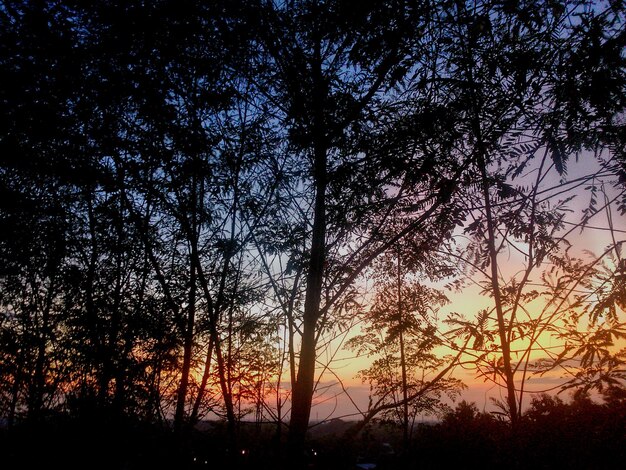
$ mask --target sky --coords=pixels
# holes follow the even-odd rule
[[[340,350],[333,363],[333,371],[341,380],[350,397],[347,397],[333,375],[325,374],[321,377],[320,388],[322,392],[315,397],[311,418],[314,421],[335,417],[359,418],[356,406],[366,411],[369,398],[369,386],[356,377],[359,370],[367,367],[372,359],[365,357],[355,357],[352,351]],[[598,256],[610,243],[626,240],[626,220],[618,216],[614,210],[611,214],[614,226],[613,239],[609,231],[604,229],[607,225],[607,211],[599,211],[591,220],[585,231],[575,230],[567,238],[573,245],[570,251],[571,255],[591,259],[591,252]],[[467,387],[455,401],[463,400],[476,403],[479,409],[486,411],[494,411],[493,399],[504,400],[505,389],[489,381],[476,377],[474,372],[457,367],[454,372],[454,377],[461,379]],[[478,286],[468,286],[460,292],[445,291],[451,302],[440,310],[439,318],[444,318],[449,311],[461,313],[470,318],[479,310],[492,308],[493,300],[481,295]],[[553,371],[541,376],[533,376],[526,382],[525,389],[531,392],[548,391],[555,394],[565,379],[561,371]],[[576,188],[567,195],[575,194],[575,198],[567,204],[571,211],[567,214],[568,228],[580,221],[583,209],[588,206],[590,194],[583,185]],[[597,167],[590,155],[583,155],[579,161],[574,160],[570,161],[566,178],[570,181],[574,181],[593,172]],[[524,258],[512,249],[502,255],[500,259],[504,278],[508,279],[524,268]],[[552,347],[557,347],[559,343],[556,339],[544,335],[542,344]],[[536,315],[543,307],[543,303],[529,304],[530,315]],[[532,394],[524,394],[523,408],[529,405]],[[538,281],[541,270],[534,269],[531,279]],[[561,398],[568,399],[568,393],[562,393]],[[537,352],[535,358],[546,357]],[[321,356],[321,362],[330,357]],[[454,402],[447,400],[448,404],[454,406]],[[557,183],[554,178],[549,184]],[[567,196],[563,194],[556,197],[561,198]],[[550,267],[544,263],[541,268]],[[598,196],[601,204],[602,196]]]

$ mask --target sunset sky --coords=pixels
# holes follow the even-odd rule
[[[563,232],[570,232],[566,237],[572,245],[568,254],[590,260],[599,255],[610,245],[626,241],[626,219],[616,216],[614,204],[592,216],[584,230],[571,228],[579,224],[583,216],[582,212],[589,204],[588,182],[582,185],[578,181],[596,172],[599,168],[592,154],[584,154],[575,159],[570,160],[564,180],[573,182],[550,192],[558,195],[554,199],[575,196],[568,204],[571,211],[565,220]],[[314,410],[316,419],[345,416],[349,419],[357,419],[367,408],[370,393],[368,384],[357,377],[358,372],[371,364],[372,357],[356,356],[350,351],[335,345],[333,349],[320,358],[320,362],[328,361],[334,353],[332,367],[335,374],[325,373],[321,378],[319,386],[323,391],[316,396]],[[466,387],[455,401],[444,399],[452,406],[462,400],[476,403],[480,410],[496,411],[492,399],[504,401],[507,388],[476,376],[474,365],[457,366],[452,375],[462,380]],[[460,313],[470,319],[481,309],[493,309],[493,300],[481,294],[480,289],[475,283],[469,282],[459,291],[449,290],[444,287],[451,279],[445,279],[434,285],[444,290],[450,302],[440,309],[438,317],[441,321],[450,312]],[[539,393],[559,394],[565,401],[569,398],[571,391],[562,392],[560,387],[570,376],[563,370],[559,368],[538,376],[530,374],[525,382],[524,409],[528,406],[533,396]],[[518,278],[525,267],[524,258],[518,251],[509,249],[501,254],[503,279]],[[544,334],[540,342],[544,347],[560,349],[562,342],[548,334]],[[553,175],[543,183],[543,188],[558,187],[561,177]],[[549,263],[545,263],[539,268],[535,268],[530,281],[539,280],[542,271],[549,267]],[[529,305],[529,313],[541,311],[544,304],[538,300]],[[618,341],[611,350],[616,351],[626,346],[626,341]],[[516,184],[526,184],[533,178],[531,170],[528,177],[520,180]],[[531,356],[537,360],[546,356],[540,351],[534,351]],[[334,374],[339,377],[350,396],[345,395]],[[612,216],[613,231],[608,230],[609,225],[607,217],[610,212]],[[605,185],[608,198],[615,197],[609,185]],[[352,331],[346,333],[345,337],[349,339],[359,328],[358,324]],[[450,354],[449,350],[440,347],[439,354]],[[616,266],[609,261],[608,267],[615,270]],[[374,288],[376,283],[371,282],[368,290]],[[524,343],[517,343],[518,349],[524,347]]]
[[[353,470],[377,439],[394,438],[395,458],[371,457],[383,468],[501,468],[600,468],[616,454],[625,460],[626,379],[626,1],[601,0],[105,0],[90,2],[55,0],[0,0],[0,468],[81,468],[87,460],[110,470],[200,469]],[[311,428],[335,418],[352,421],[331,423],[342,436],[325,444],[329,460],[314,459]],[[414,427],[420,420],[438,421],[431,426]]]

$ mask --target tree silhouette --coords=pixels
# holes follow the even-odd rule
[[[379,413],[401,423],[403,430],[404,447],[408,447],[411,432],[416,415],[420,412],[434,412],[443,392],[454,396],[460,386],[458,382],[445,376],[455,364],[456,358],[448,363],[435,355],[433,350],[442,344],[442,340],[437,334],[437,310],[448,301],[444,294],[415,281],[407,280],[403,269],[399,249],[396,254],[389,253],[379,264],[383,273],[370,309],[365,315],[365,324],[361,329],[362,333],[349,340],[348,347],[376,358],[370,367],[358,373],[364,382],[369,382],[372,393],[369,409],[364,414],[363,426]]]
[[[568,156],[575,152],[614,148],[610,137],[605,138],[599,128],[610,119],[607,114],[598,113],[586,136],[563,130],[553,118],[562,111],[559,95],[562,83],[557,70],[571,66],[570,61],[586,52],[589,31],[582,25],[570,26],[567,19],[579,14],[588,26],[616,13],[605,11],[597,12],[583,3],[573,3],[570,10],[563,10],[557,5],[534,5],[540,9],[531,13],[530,6],[508,9],[486,2],[481,4],[480,14],[468,5],[457,5],[458,27],[450,29],[450,41],[459,47],[449,49],[449,60],[453,65],[453,87],[464,102],[463,128],[467,134],[465,151],[477,155],[471,174],[476,184],[468,186],[466,212],[470,221],[464,231],[473,237],[469,246],[468,267],[485,277],[484,292],[493,298],[493,308],[478,315],[473,331],[483,331],[486,323],[494,319],[497,330],[478,336],[475,347],[482,350],[480,357],[489,357],[494,361],[488,371],[501,379],[506,391],[506,409],[514,426],[521,413],[520,399],[524,389],[516,390],[515,376],[521,366],[515,360],[511,344],[528,333],[515,330],[523,324],[519,317],[522,305],[532,299],[533,293],[527,289],[532,272],[551,256],[563,241],[559,232],[568,201],[547,187],[550,172],[565,177]],[[525,269],[514,281],[503,280],[501,271],[506,250],[512,250],[524,256]],[[498,357],[492,356],[489,347],[496,347]],[[531,313],[526,327],[533,328]],[[483,340],[488,337],[489,345],[483,350]],[[612,46],[607,46],[606,53],[611,57]],[[550,203],[550,190],[555,194]]]
[[[17,434],[23,422],[41,430],[54,419],[100,422],[113,428],[134,422],[175,429],[177,445],[188,445],[202,418],[224,420],[229,450],[239,445],[245,419],[273,420],[278,439],[287,419],[292,453],[303,464],[312,405],[325,374],[339,374],[332,361],[358,321],[367,319],[353,345],[373,354],[374,363],[361,374],[373,385],[373,402],[354,431],[381,415],[401,421],[408,444],[411,413],[431,405],[457,384],[447,376],[459,361],[504,388],[506,413],[522,439],[528,378],[562,371],[566,388],[609,393],[615,405],[624,383],[623,350],[624,269],[621,218],[624,214],[624,6],[619,2],[458,0],[370,2],[238,0],[80,3],[46,0],[1,2],[0,11],[0,225],[0,415]],[[463,280],[476,283],[493,303],[478,315],[461,304],[443,325],[430,318],[444,298],[425,285],[426,279],[465,287]],[[582,254],[575,235],[598,230],[605,220],[606,245]],[[573,159],[598,167],[575,177]],[[433,352],[445,339],[454,356],[442,359]],[[581,197],[588,202],[577,220],[568,216]],[[506,272],[513,258],[520,260],[521,272]],[[372,278],[378,289],[370,306],[367,302]],[[374,275],[379,259],[389,277]],[[580,411],[598,410],[579,401]],[[548,336],[560,346],[545,346]]]

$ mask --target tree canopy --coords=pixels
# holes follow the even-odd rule
[[[77,416],[96,410],[113,421],[129,418],[174,429],[181,437],[208,416],[225,421],[230,448],[239,445],[242,421],[271,422],[278,442],[287,426],[292,457],[303,456],[313,406],[324,376],[344,381],[332,362],[346,344],[372,358],[360,376],[371,384],[370,408],[355,411],[364,425],[376,417],[398,417],[408,442],[409,417],[424,409],[443,409],[441,395],[457,393],[460,384],[453,371],[465,367],[503,390],[501,408],[514,429],[521,423],[529,380],[562,371],[561,387],[606,392],[625,388],[623,345],[626,265],[623,258],[626,164],[624,135],[626,15],[623,1],[395,0],[386,2],[325,0],[119,1],[13,1],[0,2],[0,226],[0,416],[10,428],[20,423],[41,423],[54,414]],[[459,291],[477,285],[489,306],[478,311],[469,305],[448,304],[442,286]],[[601,246],[580,246],[588,233],[606,233]]]

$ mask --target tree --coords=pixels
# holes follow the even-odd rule
[[[529,336],[520,319],[524,303],[532,300],[537,293],[528,289],[532,272],[555,253],[562,240],[560,231],[568,200],[559,198],[558,189],[550,190],[547,175],[552,171],[559,177],[565,176],[569,156],[584,149],[608,149],[612,147],[611,137],[598,129],[604,125],[614,126],[615,108],[586,114],[590,132],[584,137],[573,129],[576,118],[571,117],[564,131],[558,116],[569,113],[563,103],[563,84],[557,71],[573,68],[587,52],[588,33],[600,42],[606,41],[606,63],[621,60],[614,58],[610,35],[617,35],[614,20],[621,15],[619,9],[596,12],[583,1],[569,4],[501,5],[491,2],[482,2],[476,5],[458,3],[448,41],[452,45],[446,55],[450,68],[451,89],[462,97],[464,130],[467,134],[466,151],[477,155],[471,174],[477,185],[468,187],[466,213],[471,221],[464,231],[473,237],[465,260],[472,273],[480,273],[486,281],[483,292],[493,298],[493,308],[480,313],[470,329],[461,328],[465,333],[484,332],[475,335],[479,358],[490,357],[493,362],[487,373],[499,378],[506,389],[506,403],[504,407],[514,426],[520,417],[523,389],[517,389],[515,377],[521,366],[514,362],[517,352],[512,349],[513,342]],[[502,280],[503,258],[508,249],[524,257],[522,272],[514,280]],[[613,92],[620,88],[618,75],[607,71]],[[570,27],[569,19],[577,15],[584,20]],[[495,331],[484,328],[492,319],[497,327]],[[554,316],[539,316],[536,320],[549,318],[548,323],[556,320]],[[603,33],[590,31],[602,24]],[[526,327],[534,328],[530,314]],[[551,190],[554,197],[549,203]]]
[[[303,441],[309,419],[315,380],[316,348],[342,298],[350,293],[355,280],[373,260],[399,239],[427,224],[446,199],[433,196],[426,188],[436,188],[440,181],[456,181],[442,157],[441,163],[432,160],[421,181],[414,173],[407,177],[407,171],[417,159],[407,122],[397,118],[393,108],[401,102],[392,90],[408,74],[410,50],[428,41],[414,32],[423,30],[428,10],[425,5],[401,2],[390,5],[360,5],[356,10],[339,2],[303,2],[264,5],[259,14],[259,40],[263,48],[259,70],[266,73],[256,80],[260,92],[267,96],[289,138],[288,149],[301,166],[298,197],[291,196],[297,216],[288,235],[295,242],[288,249],[293,256],[288,262],[293,266],[303,266],[304,298],[301,325],[292,328],[301,331],[297,370],[293,384],[290,435],[295,444]],[[400,208],[394,204],[405,203],[414,207],[415,217],[392,234],[383,230],[387,216]],[[409,185],[422,185],[420,190],[409,191]],[[289,305],[288,296],[279,303]],[[404,143],[399,135],[408,137]]]
[[[176,388],[164,390],[172,401],[175,428],[181,432],[185,424],[194,364],[199,350],[207,351],[204,370],[190,414],[192,424],[196,419],[214,361],[231,439],[235,438],[235,414],[231,390],[229,350],[233,332],[232,314],[240,302],[249,302],[253,297],[246,294],[249,276],[241,271],[251,267],[243,263],[248,233],[246,223],[254,225],[263,213],[262,185],[273,178],[267,166],[257,165],[265,150],[263,119],[246,100],[245,84],[231,73],[246,40],[236,19],[230,24],[229,9],[220,4],[202,5],[191,2],[180,8],[167,1],[157,5],[102,5],[93,21],[104,51],[120,50],[106,70],[109,80],[125,85],[135,82],[137,89],[124,88],[109,107],[115,125],[108,132],[111,166],[124,176],[115,187],[130,214],[129,223],[137,232],[167,310],[166,323],[181,348],[180,370],[170,370],[179,376]]]
[[[398,412],[407,436],[411,409],[438,387],[453,385],[443,379],[471,342],[474,366],[507,389],[505,409],[514,425],[519,420],[528,376],[558,368],[573,376],[569,384],[584,389],[623,386],[623,352],[612,349],[623,335],[623,259],[616,215],[624,213],[624,9],[618,1],[602,6],[583,1],[520,2],[439,0],[350,3],[335,1],[98,2],[88,5],[50,0],[33,2],[7,1],[0,8],[0,68],[8,83],[0,91],[0,223],[11,228],[0,233],[0,403],[11,424],[25,416],[39,422],[48,410],[80,413],[93,409],[108,418],[132,415],[167,426],[171,417],[180,438],[209,410],[227,421],[230,445],[237,444],[238,422],[253,406],[257,417],[274,416],[279,430],[291,394],[290,441],[301,452],[319,375],[332,370],[332,363],[321,364],[323,348],[336,346],[362,314],[372,318],[360,345],[366,349],[390,340],[383,359],[365,372],[375,385],[378,403],[363,413],[363,421]],[[451,318],[461,340],[445,365],[431,353],[444,337],[423,314],[439,295],[410,279],[442,280],[460,265],[494,302],[475,319]],[[604,213],[613,237],[590,261],[574,251],[567,227],[594,230]],[[381,281],[378,302],[368,311],[361,282],[371,276],[373,263],[402,246],[402,262],[394,264],[395,280]],[[572,203],[563,191],[576,191],[588,185],[589,204],[580,222],[565,218]],[[567,179],[573,156],[593,151],[600,171]],[[525,260],[519,275],[505,273],[507,249]],[[542,341],[548,334],[564,343],[557,353],[549,352]],[[411,361],[433,371],[431,377],[412,377]],[[275,407],[266,401],[268,388],[276,398]],[[372,324],[381,328],[383,338],[374,338]],[[289,374],[291,389],[281,383]]]
[[[66,212],[75,184],[92,176],[90,162],[80,158],[84,138],[80,135],[78,119],[66,110],[77,100],[80,79],[74,60],[81,50],[71,48],[77,33],[63,18],[67,10],[56,2],[44,2],[38,6],[18,3],[14,5],[3,4],[0,20],[2,24],[2,52],[0,63],[8,84],[3,87],[1,115],[3,132],[0,142],[0,191],[2,202],[0,217],[3,225],[12,229],[3,231],[0,245],[3,270],[1,274],[4,335],[17,334],[18,341],[7,348],[6,365],[11,364],[4,382],[10,386],[8,413],[11,423],[19,410],[25,410],[31,419],[39,420],[49,406],[57,406],[61,385],[67,378],[67,362],[57,340],[63,320],[61,305],[65,285],[75,286],[76,277],[66,258],[72,251],[72,215]]]
[[[379,413],[401,423],[403,431],[405,450],[408,446],[411,432],[417,412],[431,412],[438,404],[443,393],[454,396],[460,386],[459,381],[445,377],[454,366],[458,357],[447,364],[432,351],[443,343],[437,332],[437,310],[448,301],[442,293],[415,281],[407,280],[399,248],[393,261],[391,252],[378,263],[381,273],[376,295],[369,310],[365,315],[365,326],[361,328],[362,333],[350,339],[347,345],[359,353],[376,357],[370,368],[358,372],[363,381],[369,382],[372,393],[376,400],[363,415],[361,427]]]

